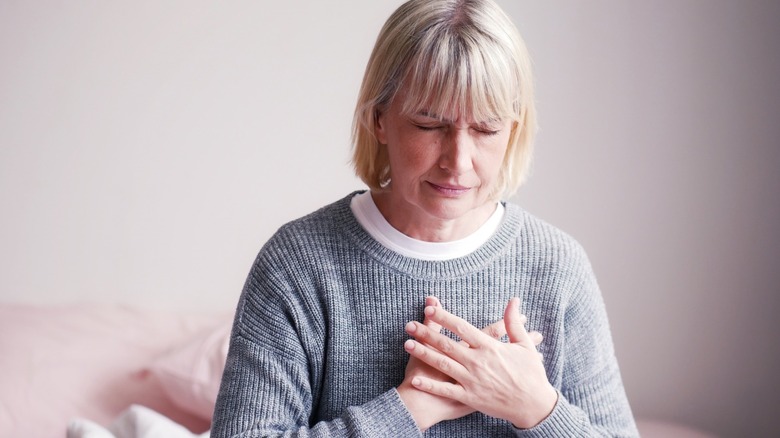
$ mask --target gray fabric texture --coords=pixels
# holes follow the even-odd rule
[[[212,426],[212,438],[281,436],[322,437],[423,437],[394,389],[402,382],[408,357],[402,346],[407,338],[403,327],[409,320],[422,320],[425,296],[435,295],[446,309],[481,328],[500,319],[510,297],[521,297],[521,310],[528,318],[527,329],[542,332],[544,340],[540,347],[549,380],[559,392],[558,403],[549,417],[533,429],[517,430],[508,422],[477,413],[437,424],[425,432],[425,437],[551,437],[638,436],[618,369],[604,305],[597,282],[582,247],[573,238],[508,202],[503,222],[491,239],[470,255],[447,261],[423,261],[401,256],[380,245],[365,232],[353,216],[349,204],[354,193],[307,216],[286,224],[263,246],[249,274],[237,308],[228,356]]]

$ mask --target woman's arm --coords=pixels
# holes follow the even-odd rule
[[[364,405],[348,408],[340,417],[311,424],[312,410],[317,403],[309,383],[305,363],[293,360],[289,357],[259,351],[257,346],[238,336],[233,340],[215,412],[211,434],[212,438],[243,437],[337,437],[360,436],[416,436],[420,434],[395,390],[390,390]]]
[[[419,431],[395,389],[391,388],[364,404],[347,408],[335,418],[319,421],[317,416],[323,385],[327,384],[325,349],[327,329],[325,319],[315,298],[298,292],[285,268],[280,267],[280,257],[262,250],[245,284],[237,310],[228,355],[215,410],[211,434],[213,438],[282,436],[305,437],[388,436],[418,436]],[[347,379],[355,377],[340,376]]]
[[[578,251],[579,261],[579,281],[571,286],[573,292],[564,310],[562,346],[560,359],[562,363],[561,380],[558,388],[560,395],[555,408],[547,419],[534,428],[520,432],[517,436],[533,438],[560,435],[563,431],[576,436],[613,437],[639,437],[622,381],[609,326],[606,309],[596,278],[581,246]]]

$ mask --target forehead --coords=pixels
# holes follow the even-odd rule
[[[477,96],[467,90],[463,92],[452,91],[439,93],[434,93],[430,90],[420,86],[416,87],[410,84],[403,84],[394,97],[392,106],[400,113],[409,116],[422,116],[449,121],[462,120],[484,122],[513,118],[511,111],[499,109],[489,104],[490,98]]]

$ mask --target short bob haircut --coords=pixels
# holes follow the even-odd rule
[[[376,138],[376,124],[379,113],[390,106],[399,89],[406,85],[406,99],[401,108],[407,115],[424,111],[440,115],[467,115],[479,121],[494,119],[513,120],[509,142],[493,198],[510,197],[522,184],[528,176],[537,125],[530,56],[517,29],[501,8],[491,0],[410,0],[399,7],[389,18],[381,30],[367,65],[356,107],[353,124],[353,164],[356,174],[373,190],[383,190],[390,182],[390,169],[386,149]]]

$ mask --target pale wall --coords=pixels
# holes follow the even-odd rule
[[[348,167],[351,114],[362,71],[378,29],[398,1],[205,2],[201,1],[67,2],[0,1],[0,300],[44,303],[98,300],[190,309],[232,308],[257,249],[280,224],[361,187]],[[628,392],[637,415],[682,421],[727,436],[771,436],[780,434],[775,418],[780,401],[778,324],[780,268],[780,161],[778,28],[780,3],[770,1],[540,2],[502,1],[519,26],[535,59],[541,126],[534,177],[514,200],[577,237],[588,249],[602,284]]]

